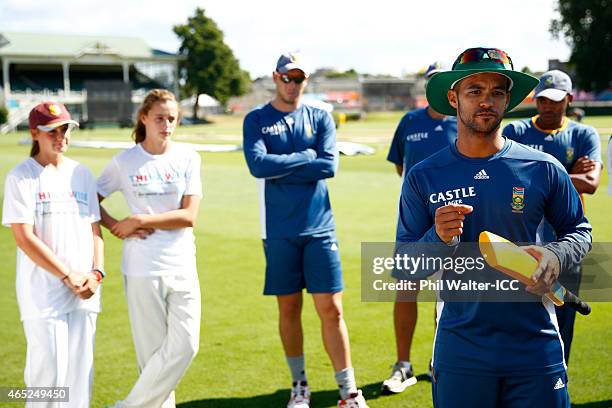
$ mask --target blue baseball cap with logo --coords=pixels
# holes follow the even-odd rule
[[[551,70],[542,75],[536,88],[535,89],[534,94],[535,98],[542,97],[558,102],[562,100],[567,94],[572,95],[572,85],[571,78],[565,73],[559,70]]]
[[[434,74],[448,70],[448,67],[440,61],[436,61],[431,64],[428,67],[423,75],[425,79],[427,79],[431,78]]]
[[[278,60],[276,66],[276,70],[278,73],[285,74],[289,71],[295,69],[301,70],[307,78],[309,76],[309,72],[305,67],[302,61],[301,55],[297,52],[289,52],[281,55]]]

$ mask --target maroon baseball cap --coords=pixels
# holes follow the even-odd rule
[[[43,102],[34,107],[30,112],[29,117],[29,125],[30,129],[37,129],[48,132],[56,128],[65,124],[70,124],[75,126],[79,126],[78,122],[72,120],[69,112],[62,103],[47,101],[48,102]]]

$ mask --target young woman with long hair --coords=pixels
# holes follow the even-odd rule
[[[178,103],[170,91],[157,89],[150,92],[145,98],[137,114],[137,123],[134,130],[135,146],[113,157],[97,181],[100,202],[117,190],[122,193],[131,211],[131,215],[118,221],[101,208],[102,224],[123,241],[122,270],[132,332],[140,376],[125,399],[116,403],[116,407],[175,407],[174,390],[198,350],[201,312],[199,283],[196,267],[194,227],[202,194],[200,174],[201,159],[198,153],[171,140],[179,121]]]

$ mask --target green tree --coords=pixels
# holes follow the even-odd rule
[[[528,66],[524,66],[521,70],[521,72],[532,75],[534,75],[534,73]]]
[[[608,88],[612,79],[612,32],[612,0],[558,0],[557,11],[561,14],[559,18],[552,21],[549,29],[556,39],[562,34],[572,49],[570,63],[575,66],[578,86],[588,91],[600,91]]]
[[[351,68],[351,69],[344,71],[345,72],[332,71],[325,74],[325,77],[329,79],[340,78],[357,78],[359,75],[357,71],[355,69]]]
[[[207,94],[218,100],[221,104],[225,105],[231,96],[238,96],[247,92],[251,81],[249,73],[241,69],[240,65],[229,46],[224,41],[224,35],[213,20],[205,15],[204,9],[196,8],[194,16],[188,18],[187,24],[174,26],[173,30],[182,42],[178,53],[185,58],[180,63],[181,75],[185,82],[185,90],[189,94],[195,95],[196,99],[193,109],[194,118],[197,118],[198,107],[198,97],[202,94]]]

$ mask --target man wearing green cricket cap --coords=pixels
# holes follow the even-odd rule
[[[591,227],[584,215],[580,199],[563,167],[549,155],[507,139],[501,135],[500,126],[504,113],[516,107],[539,82],[535,77],[513,70],[512,61],[503,50],[489,48],[471,48],[459,55],[451,70],[435,74],[428,83],[426,93],[430,106],[438,112],[457,117],[458,141],[414,166],[403,181],[396,240],[398,248],[407,248],[422,243],[441,246],[452,255],[467,253],[482,231],[489,231],[515,242],[535,242],[537,228],[543,218],[547,219],[556,231],[557,241],[544,247],[529,246],[527,251],[539,260],[532,284],[519,288],[520,292],[496,293],[496,297],[476,292],[460,301],[449,301],[458,294],[448,285],[441,291],[437,311],[438,324],[434,341],[432,394],[435,407],[542,407],[569,408],[566,367],[553,304],[542,296],[549,291],[561,271],[580,261],[590,247]],[[465,271],[465,278],[505,279],[501,273],[485,265],[483,269]],[[393,276],[399,279],[422,279],[436,271],[423,269],[410,272],[410,276]],[[457,279],[459,272],[451,269],[443,272],[443,281]]]

